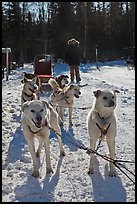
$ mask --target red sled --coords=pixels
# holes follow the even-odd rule
[[[47,83],[50,78],[53,78],[54,68],[54,66],[52,62],[52,58],[51,55],[43,54],[35,56],[34,61],[34,73],[36,77],[37,75],[40,79],[41,83]]]

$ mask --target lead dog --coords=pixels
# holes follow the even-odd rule
[[[103,134],[102,136],[106,135],[106,139],[109,150],[110,156],[110,158],[114,159],[115,157],[115,140],[117,128],[116,123],[116,118],[114,113],[114,109],[115,109],[117,104],[116,101],[116,93],[120,93],[119,92],[118,90],[114,90],[113,92],[106,90],[100,91],[102,90],[98,90],[93,92],[95,97],[95,102],[87,117],[88,133],[90,137],[90,148],[91,150],[95,150],[96,143],[98,139],[104,139],[99,137]],[[94,172],[94,153],[90,153],[90,163],[88,172],[89,174]],[[116,176],[114,165],[111,161],[110,163],[110,167],[109,176]]]
[[[22,117],[21,122],[23,130],[24,135],[27,141],[29,149],[30,152],[32,157],[34,170],[32,175],[35,177],[39,177],[39,169],[38,160],[37,160],[40,155],[41,149],[43,144],[44,144],[46,155],[46,172],[49,173],[53,173],[52,166],[51,168],[50,151],[50,143],[49,141],[50,127],[57,133],[60,150],[60,156],[64,156],[65,152],[63,147],[61,137],[58,135],[61,135],[61,131],[58,122],[58,116],[57,112],[53,109],[51,105],[49,105],[46,101],[34,100],[32,101],[28,101],[23,104],[22,109]],[[37,138],[39,142],[39,146],[37,151],[35,154],[35,150],[34,137],[36,137]]]
[[[79,85],[70,85],[65,88],[65,90],[63,90],[59,87],[57,83],[54,79],[50,79],[49,82],[49,83],[53,88],[53,93],[51,95],[51,102],[54,107],[57,105],[58,107],[59,115],[61,119],[60,121],[60,125],[63,125],[64,109],[67,108],[68,108],[69,112],[69,124],[71,127],[72,123],[72,112],[74,100],[74,97],[79,98],[80,93],[81,94]]]

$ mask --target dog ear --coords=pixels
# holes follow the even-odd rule
[[[35,82],[39,87],[41,84],[41,82],[39,77],[37,75],[35,78]]]
[[[37,77],[34,76],[34,78],[32,78],[32,80],[35,84],[37,80]]]
[[[24,112],[25,108],[29,107],[28,106],[29,101],[25,101],[27,102],[24,102],[21,108],[21,112]]]
[[[45,107],[49,108],[49,105],[47,101],[43,100],[42,102]]]
[[[29,80],[25,77],[21,80],[22,85],[23,84]]]
[[[70,86],[70,88],[71,90],[74,86],[72,83]]]
[[[116,90],[112,91],[115,93],[120,93],[120,91]]]
[[[93,91],[95,97],[98,98],[98,97],[101,93],[101,90],[96,90],[98,91]]]

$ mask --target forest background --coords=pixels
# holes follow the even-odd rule
[[[119,59],[122,55],[123,49],[135,46],[135,2],[2,2],[2,47],[10,47],[12,51],[13,60],[17,62],[31,62],[34,60],[34,56],[40,54],[45,53],[53,55],[55,59],[61,58],[60,59],[64,60],[64,53],[66,48],[67,42],[70,38],[75,38],[80,42],[80,46],[86,60],[93,61],[95,60],[95,49],[98,48],[99,52],[99,60]]]

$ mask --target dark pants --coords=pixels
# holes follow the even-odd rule
[[[76,82],[77,82],[81,81],[79,69],[79,65],[70,65],[70,73],[71,81],[74,81],[75,76],[76,78]]]

